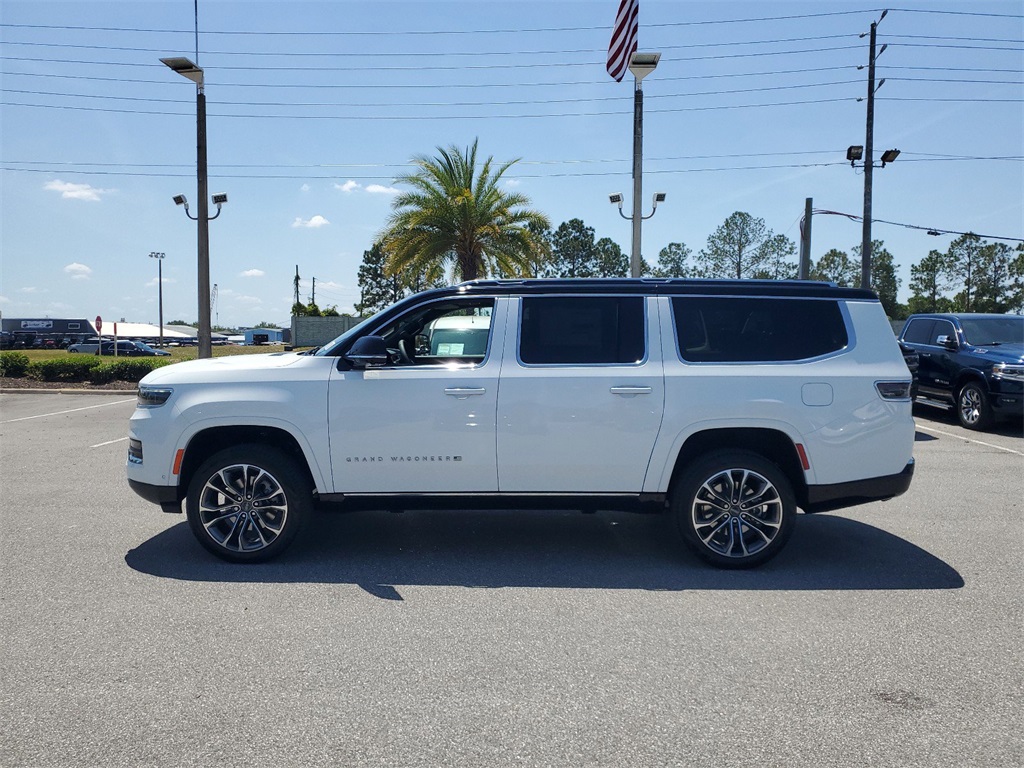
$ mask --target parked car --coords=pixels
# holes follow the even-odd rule
[[[914,470],[910,375],[876,295],[870,291],[809,282],[606,279],[478,281],[410,296],[309,354],[278,353],[192,361],[159,368],[142,379],[130,424],[127,466],[128,483],[141,497],[175,513],[185,504],[189,525],[200,544],[226,561],[247,562],[270,559],[286,549],[317,502],[400,508],[466,506],[644,509],[669,513],[684,543],[701,558],[722,568],[761,565],[781,551],[796,524],[798,507],[808,514],[890,498],[908,490]]]
[[[79,342],[69,344],[66,352],[74,354],[80,353],[87,354],[96,354],[100,341],[97,337],[92,337]]]
[[[143,356],[170,356],[170,353],[164,350],[153,347],[142,341],[135,340],[133,342],[138,348]]]
[[[1004,314],[975,314],[937,313],[911,315],[899,335],[903,345],[917,352],[919,360],[917,401],[954,409],[961,425],[972,430],[986,429],[996,420],[1004,418],[1024,419],[1024,316]]]
[[[171,353],[153,348],[143,342],[128,340],[119,340],[116,344],[116,355],[129,357],[152,356],[166,356]],[[70,353],[76,353],[95,354],[100,343],[94,339],[89,341],[70,345],[66,350]],[[112,340],[103,340],[100,351],[100,355],[115,355],[115,346]]]

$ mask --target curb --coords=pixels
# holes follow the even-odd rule
[[[115,395],[122,396],[129,395],[133,396],[137,394],[137,390],[72,389],[27,388],[0,388],[0,394],[52,394],[75,395]]]

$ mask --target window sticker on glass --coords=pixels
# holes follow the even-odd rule
[[[462,343],[443,343],[438,345],[437,354],[443,356],[459,356],[463,354],[464,344]]]

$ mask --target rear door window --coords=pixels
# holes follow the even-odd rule
[[[644,310],[644,298],[640,296],[611,297],[607,296],[543,296],[523,298],[519,356],[524,365],[597,365],[640,364],[646,357]]]

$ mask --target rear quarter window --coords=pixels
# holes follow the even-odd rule
[[[821,356],[846,348],[849,340],[843,315],[836,301],[825,299],[817,300],[705,297],[675,297],[672,302],[679,353],[682,359],[689,362],[776,362],[802,360]]]

